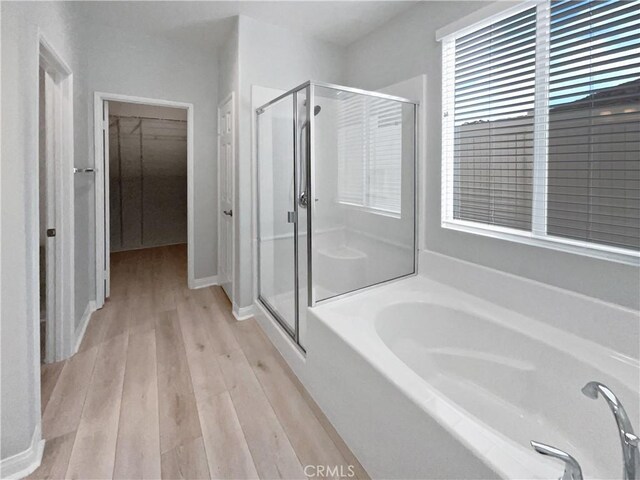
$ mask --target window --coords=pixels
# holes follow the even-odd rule
[[[398,216],[401,212],[402,133],[402,104],[385,99],[357,94],[348,94],[338,101],[337,113],[338,123],[338,201],[343,204],[361,207]]]
[[[525,3],[500,15],[443,39],[443,226],[637,263],[640,249],[640,29],[640,1],[551,0],[546,2]]]

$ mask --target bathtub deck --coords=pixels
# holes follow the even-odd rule
[[[220,287],[188,290],[186,286],[186,247],[175,246],[112,254],[112,294],[105,307],[92,316],[79,352],[67,361],[42,367],[43,437],[47,440],[42,465],[29,478],[305,478],[304,465],[342,466],[344,472],[353,464],[357,478],[369,478],[253,319],[236,322],[227,299]]]

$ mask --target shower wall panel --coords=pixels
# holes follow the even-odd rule
[[[330,88],[316,87],[315,104],[321,107],[321,113],[315,118],[315,197],[313,274],[316,297],[318,301],[413,273],[415,268],[415,108],[413,104]]]

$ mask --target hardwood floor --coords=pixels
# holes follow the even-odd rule
[[[236,322],[224,292],[218,287],[190,290],[186,287],[186,246],[173,246],[112,254],[111,295],[104,308],[93,314],[78,353],[65,362],[43,366],[42,377],[43,432],[46,442],[42,465],[28,478],[121,479],[204,479],[305,478],[305,465],[338,467],[328,471],[357,479],[369,477],[253,319]]]

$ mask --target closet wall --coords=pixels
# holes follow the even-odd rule
[[[111,252],[183,243],[187,243],[187,129],[186,110],[114,102],[110,102],[109,144],[110,214],[110,230]]]

